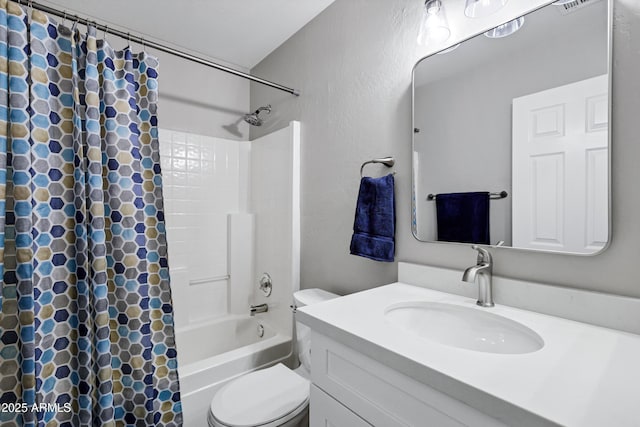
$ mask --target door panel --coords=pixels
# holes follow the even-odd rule
[[[608,141],[607,76],[604,75],[514,99],[513,104],[512,190],[513,194],[513,246],[518,247],[584,253],[593,253],[604,247],[608,238]]]

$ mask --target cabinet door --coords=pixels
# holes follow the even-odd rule
[[[312,384],[310,394],[310,427],[372,427],[368,423],[317,387]]]
[[[379,427],[462,427],[466,426],[483,427],[507,427],[503,423],[473,408],[370,358],[355,350],[312,330],[312,367],[311,372],[312,382],[331,397],[370,424]],[[323,426],[332,424],[317,424]]]

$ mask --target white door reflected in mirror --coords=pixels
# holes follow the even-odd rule
[[[577,253],[593,253],[603,248],[608,238],[608,143],[607,74],[521,97],[513,100],[513,156],[512,179],[513,202],[512,207],[513,247],[539,249]]]

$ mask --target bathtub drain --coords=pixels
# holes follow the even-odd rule
[[[259,338],[262,338],[264,335],[264,326],[262,324],[258,324],[257,329],[257,333]]]

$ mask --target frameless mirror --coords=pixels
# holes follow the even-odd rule
[[[580,254],[593,254],[605,248],[609,240],[610,172],[609,118],[610,114],[610,6],[607,0],[589,0],[561,6],[550,4],[524,16],[524,23],[518,31],[505,37],[489,38],[484,33],[463,42],[457,47],[427,57],[418,62],[413,72],[413,234],[419,240],[490,244],[517,248]]]

